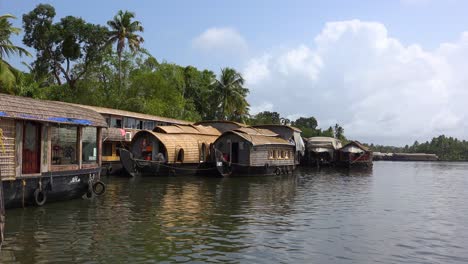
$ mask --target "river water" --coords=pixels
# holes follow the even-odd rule
[[[105,178],[108,187],[105,196],[92,200],[76,200],[7,211],[6,239],[0,255],[0,263],[161,263],[184,262],[203,263],[207,262],[242,263],[468,263],[468,163],[420,162],[375,162],[372,170],[345,171],[321,170],[301,168],[288,176],[228,178],[181,177],[153,178],[135,178],[113,177]]]

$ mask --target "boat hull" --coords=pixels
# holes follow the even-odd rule
[[[99,172],[100,168],[88,169],[76,171],[46,173],[39,176],[29,177],[25,177],[13,180],[3,180],[3,189],[5,208],[14,208],[26,206],[37,205],[35,198],[35,191],[39,188],[40,184],[46,196],[46,203],[80,198],[88,192],[89,188],[89,182],[92,177],[95,180],[99,179]]]
[[[192,176],[196,175],[205,176],[211,176],[217,174],[217,170],[214,163],[210,162],[196,163],[169,163],[143,160],[139,159],[134,159],[132,154],[126,150],[121,150],[121,162],[123,166],[128,173],[133,176],[141,175],[146,176]]]
[[[252,176],[268,176],[277,175],[288,174],[292,173],[295,169],[295,165],[273,166],[248,166],[236,164],[232,164],[230,165],[223,162],[221,166],[218,161],[217,169],[220,175],[225,177]]]

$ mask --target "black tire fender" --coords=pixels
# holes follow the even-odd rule
[[[281,173],[281,169],[278,167],[276,167],[275,169],[275,173],[278,177]]]
[[[44,190],[37,188],[34,192],[34,196],[35,202],[37,206],[42,206],[46,203],[47,197],[46,192]]]
[[[106,185],[103,182],[99,181],[95,181],[97,182],[93,183],[92,188],[93,193],[99,196],[105,193],[106,189]]]

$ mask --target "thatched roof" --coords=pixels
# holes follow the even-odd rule
[[[4,94],[0,94],[0,117],[7,118],[27,120],[76,125],[87,126],[106,127],[107,125],[104,118],[97,112],[92,110],[67,103],[55,101],[40,100],[24,97],[15,96]]]
[[[241,128],[233,130],[236,131],[251,135],[261,135],[265,136],[274,137],[279,136],[278,134],[274,132],[267,129],[258,128],[252,127],[243,127]]]
[[[367,152],[371,150],[370,149],[362,144],[358,141],[352,141],[350,142],[341,148],[344,149],[350,146],[354,146],[353,145]]]
[[[341,146],[341,141],[332,137],[311,137],[306,140],[308,149],[309,148],[326,147],[327,147],[340,148]]]
[[[228,131],[230,132],[226,132],[222,135],[229,134],[234,134],[241,137],[252,144],[253,146],[270,145],[284,145],[293,146],[295,145],[286,140],[282,138],[273,136],[267,136],[259,134],[250,134],[244,133],[237,131]]]
[[[300,129],[292,126],[287,125],[271,124],[265,124],[263,125],[257,125],[253,126],[253,127],[269,129],[280,128],[290,129],[297,132],[303,132]]]
[[[214,128],[210,126],[194,125],[172,125],[168,126],[157,126],[152,130],[155,132],[169,134],[188,134],[207,135],[211,135],[218,136],[222,133],[221,132]]]
[[[247,127],[247,125],[236,122],[223,120],[219,120],[221,121],[200,121],[194,124],[194,125],[198,125],[214,127],[222,133],[236,129],[244,127]]]
[[[140,113],[133,112],[122,110],[108,108],[93,106],[85,105],[81,105],[75,104],[75,105],[89,109],[93,110],[101,114],[105,114],[119,116],[141,119],[152,121],[163,122],[173,124],[191,124],[192,122],[181,120],[163,117],[151,115]]]
[[[136,133],[132,141],[144,136],[148,135],[154,137],[163,144],[167,152],[167,163],[175,163],[177,155],[180,149],[183,149],[184,153],[184,158],[183,163],[200,163],[200,155],[203,144],[205,144],[205,148],[208,148],[218,137],[214,135],[188,134],[173,134],[159,133],[151,131],[144,130]]]

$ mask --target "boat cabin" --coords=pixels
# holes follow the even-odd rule
[[[271,131],[275,133],[280,137],[290,142],[294,143],[296,153],[295,158],[296,158],[295,162],[297,166],[300,162],[302,157],[305,153],[305,144],[301,136],[302,131],[298,128],[292,126],[284,125],[271,124],[267,125],[257,125],[252,127],[260,129],[265,129]]]
[[[311,137],[306,140],[306,154],[305,161],[307,165],[321,166],[324,165],[330,165],[334,164],[337,158],[337,150],[342,147],[341,141],[337,139],[330,137]]]
[[[367,147],[357,141],[351,141],[340,149],[338,151],[338,165],[349,167],[358,166],[364,166],[368,167],[372,166],[373,158],[373,154],[371,150]]]
[[[103,130],[103,156],[102,154],[103,170],[103,174],[117,174],[122,172],[122,165],[120,161],[120,149],[124,148],[128,149],[133,136],[140,130],[151,130],[157,126],[176,125],[189,125],[191,122],[169,118],[115,109],[84,105],[77,105],[100,113],[105,118],[108,128]]]
[[[47,201],[66,199],[79,197],[88,192],[94,183],[99,181],[100,174],[102,143],[101,142],[102,128],[106,126],[104,118],[95,111],[61,102],[40,100],[3,94],[0,95],[0,173],[4,189],[5,207],[9,208],[32,204],[41,205]],[[101,182],[100,187],[105,188]]]
[[[137,173],[141,174],[162,175],[197,174],[197,170],[211,166],[214,171],[211,146],[220,134],[218,130],[210,126],[192,125],[172,125],[168,126],[156,126],[153,131],[145,130],[137,132],[131,142],[129,151],[124,152],[130,155],[121,154],[122,163],[129,173],[133,175]]]
[[[222,176],[241,175],[266,175],[290,173],[294,170],[296,163],[296,147],[295,143],[285,139],[271,130],[262,128],[248,127],[244,127],[231,131],[224,132],[214,143],[216,162],[217,169]]]

